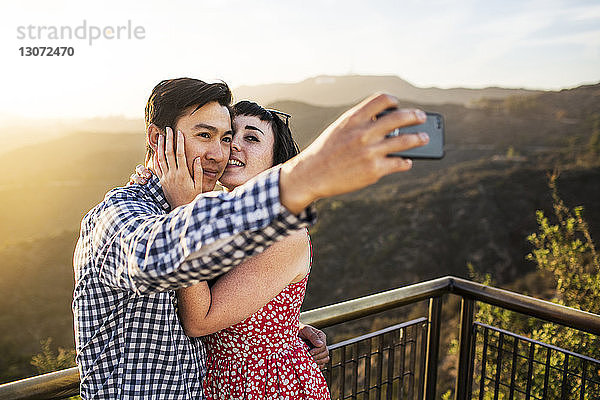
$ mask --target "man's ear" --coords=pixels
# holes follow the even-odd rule
[[[159,135],[163,132],[154,124],[150,124],[147,129],[146,133],[147,137],[147,142],[149,146],[153,149],[155,155],[157,153],[158,149],[158,143]]]

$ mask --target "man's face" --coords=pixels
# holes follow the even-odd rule
[[[216,182],[222,174],[227,164],[230,154],[230,145],[232,138],[231,118],[228,109],[216,102],[212,102],[205,105],[194,112],[195,106],[188,108],[178,120],[173,128],[176,139],[178,129],[184,135],[185,151],[188,168],[193,176],[193,162],[199,157],[203,171],[202,191],[205,192],[213,190]]]

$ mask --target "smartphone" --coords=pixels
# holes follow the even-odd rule
[[[415,148],[401,152],[388,154],[388,156],[409,158],[426,159],[439,159],[443,158],[445,153],[444,148],[444,120],[442,115],[438,113],[426,112],[427,118],[426,123],[398,128],[386,135],[386,137],[394,137],[401,134],[425,132],[429,135],[429,143],[424,146]],[[392,111],[392,110],[386,110],[376,116],[378,118]]]

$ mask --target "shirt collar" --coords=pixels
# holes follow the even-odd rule
[[[153,173],[151,177],[146,185],[142,185],[142,187],[146,187],[149,192],[167,213],[171,212],[171,207],[166,199],[161,185],[158,177]]]

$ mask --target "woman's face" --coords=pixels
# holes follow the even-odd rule
[[[229,160],[224,172],[219,181],[221,185],[230,190],[245,183],[250,179],[273,166],[274,133],[269,122],[261,121],[258,117],[241,115],[234,118],[233,123],[234,136],[231,145],[231,151]]]

